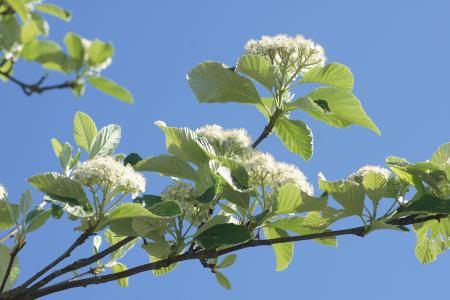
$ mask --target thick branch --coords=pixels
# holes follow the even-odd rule
[[[320,238],[341,236],[344,235],[355,235],[363,237],[365,235],[367,228],[363,226],[352,228],[318,233],[298,236],[284,237],[265,240],[251,240],[244,243],[220,250],[204,250],[196,253],[188,252],[180,255],[155,262],[142,265],[132,268],[122,272],[99,276],[95,276],[83,279],[72,281],[66,281],[38,290],[25,292],[24,296],[19,296],[14,299],[27,299],[27,297],[35,298],[40,297],[68,289],[79,287],[85,287],[89,285],[105,283],[119,279],[132,276],[136,274],[151,270],[159,269],[181,261],[197,259],[207,259],[214,258],[232,252],[243,249],[252,247],[265,246],[281,243],[309,240]],[[420,217],[414,215],[399,219],[386,222],[392,225],[409,225],[424,222],[430,220],[439,220],[449,215],[440,214],[426,217]]]
[[[276,122],[282,111],[278,109],[277,109],[270,118],[268,123],[264,128],[262,132],[252,145],[252,149],[253,147],[255,149],[264,139],[268,137],[268,136],[272,131],[274,127],[276,124]]]
[[[4,289],[5,287],[9,277],[16,257],[22,248],[24,247],[25,243],[19,243],[10,254],[10,259],[2,282],[0,286],[0,294]]]
[[[92,233],[92,230],[88,230],[84,231],[75,241],[65,252],[53,261],[48,265],[38,272],[25,282],[17,288],[17,290],[24,289],[47,272],[54,267],[63,260],[71,255],[71,254],[76,248],[84,243]]]

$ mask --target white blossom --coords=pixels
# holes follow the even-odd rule
[[[248,54],[261,55],[268,59],[274,67],[280,80],[283,76],[285,82],[291,79],[295,79],[298,74],[304,74],[312,68],[320,66],[324,66],[326,60],[323,47],[311,40],[299,35],[291,37],[283,34],[281,34],[274,36],[263,36],[258,40],[249,40],[245,46],[245,53]]]
[[[251,154],[244,158],[242,162],[248,173],[253,184],[261,184],[275,188],[279,187],[287,183],[292,183],[297,185],[301,190],[309,195],[313,195],[314,192],[313,187],[308,181],[305,175],[294,165],[276,161],[272,155],[268,153],[265,153],[254,150]]]
[[[353,180],[358,182],[362,182],[363,178],[369,173],[374,173],[378,174],[382,176],[387,180],[390,177],[391,173],[388,169],[378,166],[371,165],[367,165],[362,167],[355,172],[350,175],[348,179]]]
[[[239,156],[244,150],[249,148],[252,142],[251,138],[246,130],[242,128],[232,129],[227,130],[216,124],[210,125],[208,124],[200,128],[196,129],[195,133],[200,136],[206,139],[215,149],[219,154],[229,157]]]
[[[76,180],[87,186],[99,185],[105,187],[107,186],[110,191],[118,189],[126,193],[134,193],[132,194],[142,193],[145,191],[146,181],[144,177],[133,169],[131,165],[124,166],[122,162],[117,160],[111,156],[97,156],[92,159],[79,164],[73,175]]]
[[[2,185],[0,183],[0,200],[2,200],[6,198],[8,194],[6,188]]]
[[[176,201],[180,206],[183,212],[186,219],[193,224],[197,226],[207,221],[210,216],[209,212],[211,207],[210,204],[204,203],[199,202],[194,199],[195,195],[193,187],[189,184],[180,181],[176,181],[175,183],[169,185],[165,189],[161,194],[161,198],[165,201]]]
[[[277,162],[271,175],[272,177],[272,185],[275,187],[279,187],[287,183],[291,183],[297,185],[302,191],[311,196],[314,194],[314,189],[312,185],[308,181],[304,173],[299,170],[296,166],[282,162]]]

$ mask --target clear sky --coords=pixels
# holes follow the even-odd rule
[[[52,137],[72,141],[72,121],[74,113],[79,110],[89,113],[99,125],[114,123],[122,125],[123,135],[120,152],[138,152],[144,156],[161,154],[165,151],[163,136],[153,122],[160,119],[172,126],[199,127],[206,123],[217,123],[225,127],[246,127],[255,138],[264,126],[264,119],[253,107],[238,105],[199,105],[186,82],[186,73],[202,60],[217,60],[233,66],[247,40],[280,33],[305,35],[323,45],[329,61],[342,62],[352,68],[355,78],[355,93],[361,100],[366,110],[382,131],[381,137],[364,128],[335,129],[299,114],[312,127],[315,137],[315,151],[313,159],[307,162],[287,151],[274,136],[262,143],[262,149],[273,151],[278,159],[297,164],[315,184],[320,170],[330,179],[345,177],[364,164],[383,164],[385,157],[395,155],[406,157],[411,161],[427,160],[439,145],[450,140],[450,97],[448,88],[450,83],[450,1],[359,1],[355,0],[277,1],[256,0],[246,1],[144,1],[140,0],[118,1],[95,0],[85,1],[55,1],[73,11],[73,21],[67,24],[57,20],[51,21],[51,36],[61,41],[65,32],[74,31],[89,38],[99,38],[114,42],[116,55],[112,65],[105,74],[128,87],[134,93],[136,104],[129,106],[89,88],[84,98],[77,99],[68,91],[58,91],[31,97],[24,96],[16,86],[0,83],[0,182],[8,187],[11,200],[18,198],[23,190],[31,187],[24,181],[28,176],[43,172],[60,170],[49,143]],[[420,266],[414,255],[415,235],[411,233],[379,231],[364,238],[342,237],[338,248],[328,248],[311,242],[296,244],[294,261],[285,272],[275,272],[274,256],[270,248],[252,249],[240,252],[236,264],[224,272],[234,285],[231,291],[224,290],[215,281],[213,275],[196,261],[184,263],[175,271],[161,278],[145,273],[130,279],[130,288],[122,289],[115,282],[105,285],[82,288],[51,296],[47,299],[206,299],[366,299],[416,299],[437,297],[444,298],[447,292],[450,253],[442,254],[436,263]],[[67,248],[77,234],[72,231],[74,224],[66,220],[52,221],[31,236],[21,257],[23,279]],[[38,68],[22,65],[15,75],[33,81],[42,73]],[[145,253],[137,247],[125,261],[130,266],[148,262]],[[148,190],[152,193],[160,192],[163,181],[156,175],[148,177]],[[88,254],[92,247],[88,245],[77,254]],[[33,191],[37,203],[42,195]]]

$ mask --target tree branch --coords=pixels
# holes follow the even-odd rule
[[[47,276],[32,286],[31,285],[30,290],[36,290],[45,285],[54,279],[60,276],[69,272],[77,270],[81,268],[89,265],[95,262],[134,240],[137,237],[127,237],[117,243],[106,249],[88,258],[80,259],[65,267],[55,271],[51,273]]]
[[[48,287],[33,291],[28,289],[21,294],[16,295],[15,299],[32,299],[55,293],[61,291],[78,287],[85,287],[89,285],[104,283],[131,276],[143,272],[162,268],[178,262],[196,259],[207,259],[214,258],[232,252],[247,248],[262,246],[267,246],[275,244],[316,239],[318,238],[333,237],[345,235],[355,235],[364,237],[367,231],[367,227],[361,226],[352,228],[311,234],[306,235],[285,237],[263,240],[250,240],[244,243],[220,250],[205,250],[195,253],[189,252],[162,260],[138,266],[121,272],[100,276],[93,276],[88,278],[77,280],[69,280],[58,283]],[[425,222],[431,220],[439,220],[449,215],[444,214],[440,214],[430,216],[422,217],[418,215],[413,215],[398,219],[393,220],[386,222],[389,224],[402,226]],[[4,295],[1,299],[9,299],[8,295]]]
[[[11,272],[14,261],[16,257],[20,251],[25,245],[25,242],[18,244],[10,254],[10,259],[2,282],[0,286],[0,293],[3,292],[4,288],[5,288],[6,284]]]
[[[72,80],[66,81],[62,83],[58,84],[50,85],[46,86],[42,86],[44,82],[47,78],[47,75],[42,76],[37,82],[33,84],[29,84],[22,81],[12,76],[7,72],[0,71],[0,75],[5,77],[12,82],[19,86],[26,95],[29,96],[35,93],[40,94],[47,91],[52,90],[59,89],[74,88],[76,83]]]
[[[268,137],[268,136],[272,131],[274,127],[279,116],[281,115],[282,111],[283,110],[277,109],[276,109],[273,114],[270,118],[268,123],[264,128],[262,132],[252,145],[251,147],[254,149],[266,138]]]
[[[91,234],[93,230],[89,229],[85,231],[84,231],[67,250],[61,255],[53,261],[48,265],[34,275],[21,285],[14,290],[17,290],[24,289],[51,269],[63,260],[71,255],[71,254],[76,248],[84,243],[88,238]]]

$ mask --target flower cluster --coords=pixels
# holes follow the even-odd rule
[[[314,193],[313,187],[308,181],[305,175],[294,165],[276,161],[271,154],[257,151],[254,151],[242,161],[249,174],[251,180],[255,184],[261,184],[276,188],[288,183],[296,184],[301,190],[309,195],[313,195]]]
[[[184,214],[185,218],[195,226],[198,226],[203,223],[206,222],[209,216],[210,205],[196,201],[194,195],[194,190],[191,185],[180,181],[176,181],[175,183],[168,185],[165,189],[161,194],[162,200],[167,201],[176,201],[180,206]]]
[[[8,194],[6,188],[2,185],[0,183],[0,200],[2,200],[6,198]]]
[[[87,186],[92,186],[97,185],[105,188],[107,187],[109,191],[121,191],[125,193],[143,193],[145,190],[146,182],[144,177],[133,169],[130,165],[124,166],[122,162],[118,161],[113,156],[97,156],[92,159],[79,164],[73,175],[76,180]]]
[[[388,169],[378,166],[371,165],[367,165],[362,167],[355,172],[351,174],[348,178],[351,180],[361,183],[366,175],[370,173],[374,173],[378,174],[382,176],[387,180],[388,180],[391,174],[391,173]]]
[[[298,74],[304,74],[314,67],[323,66],[326,60],[323,47],[311,40],[299,35],[292,37],[282,34],[274,36],[263,36],[258,40],[249,40],[245,46],[245,53],[263,56],[271,62],[280,80],[287,82],[291,79],[295,79]]]
[[[228,157],[232,157],[240,154],[251,146],[251,138],[246,130],[241,128],[225,130],[225,129],[218,125],[214,124],[215,125],[206,125],[200,128],[195,131],[197,135],[205,138],[215,149],[219,154]]]

